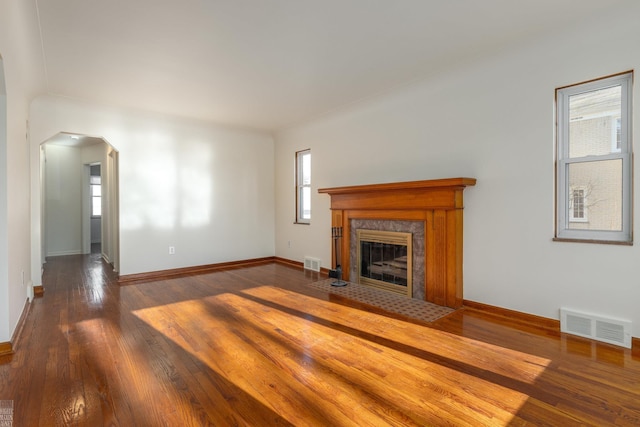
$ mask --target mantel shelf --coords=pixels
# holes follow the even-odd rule
[[[318,193],[326,193],[330,195],[349,194],[368,192],[407,190],[416,190],[440,188],[463,188],[467,186],[474,186],[476,183],[476,178],[471,178],[460,177],[454,178],[414,181],[376,184],[338,187],[318,189]]]

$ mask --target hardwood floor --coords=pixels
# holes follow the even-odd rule
[[[0,400],[13,400],[14,426],[81,425],[91,426],[284,425],[334,426],[351,425],[474,425],[509,426],[524,425],[640,425],[640,353],[538,329],[533,325],[522,325],[472,309],[463,309],[431,325],[391,316],[305,286],[318,276],[276,263],[121,287],[97,255],[52,258],[45,267],[44,297],[34,300],[15,354],[0,360]]]

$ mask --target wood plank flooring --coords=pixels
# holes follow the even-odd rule
[[[307,285],[320,277],[295,268],[276,263],[121,287],[97,255],[57,257],[48,260],[44,274],[45,297],[34,300],[15,354],[0,359],[0,400],[13,400],[15,426],[79,425],[84,426],[186,426],[215,425],[378,426],[385,425],[410,426],[629,425],[640,425],[640,353],[521,325],[472,309],[461,310],[429,325],[327,294]]]

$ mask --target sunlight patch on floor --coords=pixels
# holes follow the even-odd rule
[[[279,288],[263,286],[241,291],[246,294],[277,303],[292,309],[302,310],[307,314],[326,319],[351,327],[354,323],[354,313],[357,313],[357,325],[360,330],[403,344],[416,347],[441,356],[451,357],[471,363],[475,366],[482,367],[518,380],[533,384],[551,362],[549,359],[501,347],[431,328],[423,327],[362,310],[351,308],[345,311],[342,306]],[[496,360],[504,360],[498,371],[487,365],[494,365]],[[462,356],[459,352],[459,347],[463,344],[469,349]],[[433,342],[438,342],[438,346],[428,345]]]
[[[507,424],[529,398],[527,394],[464,372],[465,370],[481,372],[490,371],[502,377],[531,385],[543,372],[549,360],[375,314],[269,286],[264,286],[242,291],[238,294],[230,293],[132,311],[136,316],[256,400],[288,419],[295,420],[300,412],[338,423],[380,410],[392,413],[394,418],[410,415],[421,421],[436,422],[443,411],[464,418],[468,407],[480,408],[486,407],[484,423]],[[493,395],[501,396],[500,402],[491,402]]]

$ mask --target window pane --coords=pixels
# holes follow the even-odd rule
[[[302,185],[309,185],[311,180],[311,153],[307,153],[302,156]]]
[[[301,219],[309,220],[311,217],[311,206],[310,208],[311,191],[310,187],[302,187],[300,195],[300,208],[301,210],[300,215]]]
[[[621,85],[569,96],[569,157],[573,158],[594,155],[606,155],[616,148],[611,142],[612,135],[616,135],[616,118],[621,117]]]
[[[296,201],[296,222],[309,223],[311,218],[311,150],[304,150],[302,151],[296,152],[296,186],[297,190]]]
[[[97,175],[91,175],[90,178],[90,184],[101,184],[101,176]]]
[[[94,196],[101,196],[101,185],[92,185],[90,186],[91,190],[91,195]]]
[[[101,197],[92,197],[92,216],[101,216]]]
[[[569,229],[576,229],[610,231],[622,231],[622,159],[576,163],[568,165],[569,185],[567,205],[570,213]]]

